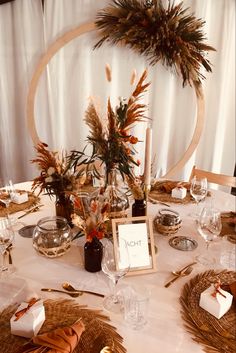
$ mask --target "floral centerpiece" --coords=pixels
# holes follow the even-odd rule
[[[74,208],[75,212],[72,217],[73,224],[77,226],[86,237],[86,242],[84,246],[84,261],[85,269],[90,272],[96,272],[101,270],[101,264],[103,253],[103,246],[100,240],[106,236],[108,227],[108,203],[102,202],[104,201],[94,200],[88,201],[86,205],[83,203],[83,199],[79,196],[74,198]]]
[[[120,98],[118,105],[113,109],[110,98],[108,98],[107,109],[107,113],[104,118],[97,110],[94,102],[91,101],[85,113],[85,121],[89,128],[89,134],[87,138],[88,145],[92,146],[92,154],[87,158],[86,163],[92,165],[92,172],[95,177],[101,177],[95,166],[95,161],[100,161],[100,165],[105,167],[104,189],[103,190],[105,199],[109,205],[109,218],[121,218],[126,216],[126,210],[129,206],[128,196],[120,189],[117,181],[120,174],[124,182],[131,180],[135,180],[134,167],[139,166],[140,162],[136,157],[136,153],[135,146],[139,141],[138,137],[134,136],[133,129],[137,123],[144,122],[148,119],[145,115],[146,105],[140,102],[141,97],[147,89],[150,83],[145,83],[147,76],[147,71],[145,69],[128,99]],[[81,159],[81,152],[73,151],[70,156],[71,164],[76,169]],[[111,72],[110,68],[106,67],[107,79],[111,82]],[[110,224],[110,234],[112,233]],[[132,81],[135,81],[133,76]]]
[[[89,204],[89,210],[85,210],[83,202],[79,195],[74,197],[74,212],[72,216],[72,220],[73,224],[77,226],[86,237],[86,241],[91,242],[96,238],[100,240],[105,237],[107,229],[107,222],[109,221],[108,214],[108,203],[99,202],[98,200],[92,200]]]
[[[36,147],[37,157],[30,162],[37,164],[40,171],[40,175],[34,178],[32,186],[32,191],[38,190],[38,195],[44,191],[50,196],[56,196],[56,215],[65,217],[71,225],[71,215],[73,208],[70,198],[71,193],[79,189],[84,182],[85,176],[82,169],[75,173],[74,169],[71,167],[71,163],[66,152],[49,151],[47,144],[40,142]]]
[[[139,122],[146,121],[145,111],[146,109],[146,105],[139,102],[140,98],[147,89],[150,83],[145,83],[147,76],[147,71],[145,70],[139,80],[131,95],[128,99],[119,98],[119,105],[112,109],[110,98],[108,99],[107,108],[107,115],[104,119],[97,111],[94,102],[91,101],[85,113],[85,121],[90,130],[87,138],[88,144],[92,145],[92,153],[86,162],[88,164],[98,160],[105,165],[105,186],[108,182],[108,177],[111,170],[116,169],[121,175],[124,181],[126,176],[134,180],[134,174],[133,170],[135,166],[139,166],[140,162],[135,156],[136,152],[134,147],[139,141],[137,137],[132,134],[131,129]],[[81,157],[81,152],[73,151],[70,157],[71,163],[76,169]],[[94,170],[95,176],[99,174],[97,170]]]

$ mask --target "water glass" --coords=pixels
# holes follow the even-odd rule
[[[127,289],[125,294],[124,295],[124,317],[125,321],[129,326],[130,327],[135,330],[139,330],[141,329],[147,324],[148,318],[149,299],[150,295],[149,291],[145,288],[133,287],[134,288],[129,288]]]

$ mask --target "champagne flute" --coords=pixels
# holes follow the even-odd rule
[[[124,277],[127,272],[129,271],[130,265],[128,250],[126,242],[122,239],[119,239],[119,241],[115,247],[111,240],[107,240],[107,241],[104,247],[102,263],[102,270],[111,280],[113,285],[113,289],[112,294],[108,295],[104,300],[103,305],[106,310],[111,311],[116,313],[120,313],[123,308],[123,303],[120,297],[117,293],[116,288],[118,282],[120,278]]]
[[[197,261],[203,265],[206,266],[214,265],[216,263],[216,259],[210,256],[209,255],[209,251],[208,251],[210,243],[211,242],[217,239],[217,238],[220,234],[222,228],[221,217],[220,211],[214,208],[210,207],[204,207],[200,215],[197,225],[197,229],[199,233],[205,241],[206,243],[206,249],[205,253],[202,254],[197,256]]]
[[[192,214],[192,217],[196,219],[199,217],[199,208],[198,206],[200,201],[202,201],[205,197],[207,193],[207,178],[202,178],[198,179],[195,175],[194,177],[191,181],[190,192],[191,195],[194,199],[197,205],[197,209],[196,213]]]
[[[10,273],[10,269],[5,263],[5,254],[7,250],[11,245],[14,237],[14,232],[12,228],[11,223],[8,217],[4,217],[0,218],[0,252],[2,259],[2,264],[0,268],[0,277],[3,277],[3,275],[8,275],[6,274]]]

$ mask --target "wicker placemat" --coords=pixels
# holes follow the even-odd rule
[[[222,227],[221,234],[223,236],[230,236],[231,239],[235,241],[231,241],[236,243],[236,213],[234,212],[225,212],[221,214]]]
[[[236,279],[236,272],[232,271],[226,271],[216,272],[212,270],[209,270],[194,277],[190,282],[185,284],[180,298],[180,302],[182,306],[181,314],[188,332],[193,336],[193,340],[204,345],[204,351],[208,353],[236,353],[236,304],[234,300],[230,309],[221,319],[217,319],[212,315],[200,307],[199,306],[200,294],[209,287],[210,282],[216,282],[219,278],[222,284],[223,285],[233,283]]]
[[[7,215],[8,214],[12,214],[21,211],[25,210],[35,205],[40,201],[39,197],[38,197],[31,192],[22,190],[17,190],[17,192],[27,192],[28,194],[28,201],[21,204],[17,204],[12,202],[10,203],[8,208],[6,210],[6,207],[0,204],[0,217],[3,217]]]
[[[101,310],[95,310],[89,309],[85,306],[80,305],[74,301],[69,299],[70,300],[48,300],[44,301],[46,319],[39,333],[47,332],[57,328],[73,324],[77,320],[81,317],[85,326],[85,330],[78,345],[74,351],[74,353],[99,353],[103,347],[108,346],[116,353],[123,353],[127,352],[122,344],[123,338],[117,333],[116,328],[108,323],[110,321],[109,317],[103,314]],[[10,306],[3,311],[0,316],[0,349],[1,353],[15,353],[19,347],[28,341],[28,339],[10,334],[10,319],[16,309],[16,306]]]
[[[150,198],[157,201],[182,204],[194,203],[195,201],[190,194],[190,182],[177,181],[167,180],[157,180],[152,184],[151,189],[149,196]],[[187,193],[186,197],[182,199],[174,198],[171,195],[172,189],[177,186],[182,186],[186,188],[187,189]],[[207,195],[207,196],[211,196],[211,194],[208,190]]]

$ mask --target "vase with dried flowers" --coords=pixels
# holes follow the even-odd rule
[[[97,272],[101,270],[101,264],[103,253],[103,246],[100,240],[106,236],[107,230],[108,220],[109,222],[108,213],[108,204],[102,201],[94,200],[89,201],[89,204],[86,200],[86,210],[85,208],[84,199],[81,199],[80,196],[76,196],[73,198],[74,202],[74,210],[75,212],[72,217],[73,224],[77,226],[86,237],[86,241],[84,245],[84,265],[86,270],[90,272]]]
[[[40,175],[34,178],[32,186],[32,191],[38,190],[38,195],[44,191],[50,196],[55,196],[56,200],[55,204],[56,210],[56,215],[66,218],[71,227],[73,225],[71,215],[73,212],[73,204],[71,200],[71,193],[78,189],[84,177],[81,169],[76,174],[71,166],[71,165],[66,152],[59,153],[59,152],[50,151],[47,144],[41,142],[36,146],[37,158],[33,159],[31,162],[36,164],[40,170]],[[78,165],[80,165],[79,158],[78,159]],[[82,157],[82,153],[79,155]]]
[[[145,216],[146,214],[146,196],[145,194],[142,180],[139,178],[134,179],[134,180],[127,178],[127,183],[134,199],[134,203],[132,205],[132,217],[138,217]]]
[[[138,138],[131,133],[136,123],[146,121],[145,113],[146,105],[139,102],[140,98],[147,89],[150,83],[145,83],[147,76],[147,72],[145,69],[139,80],[129,99],[119,98],[119,104],[113,110],[109,97],[107,107],[107,114],[104,120],[97,110],[93,101],[90,102],[85,114],[85,121],[90,130],[87,138],[88,142],[92,147],[92,155],[85,163],[92,163],[98,159],[105,167],[105,173],[103,193],[105,198],[109,205],[109,218],[124,217],[124,210],[128,208],[129,204],[127,196],[119,189],[118,180],[119,174],[125,182],[126,177],[132,180],[135,178],[134,171],[134,166],[139,166],[140,162],[135,157],[136,152],[134,146],[139,142]],[[70,157],[75,169],[77,168],[77,155],[80,159],[80,152],[73,150]],[[107,65],[106,70],[108,81],[111,81],[111,71]],[[96,169],[94,171],[95,176],[99,175]],[[101,198],[101,189],[97,194]]]

